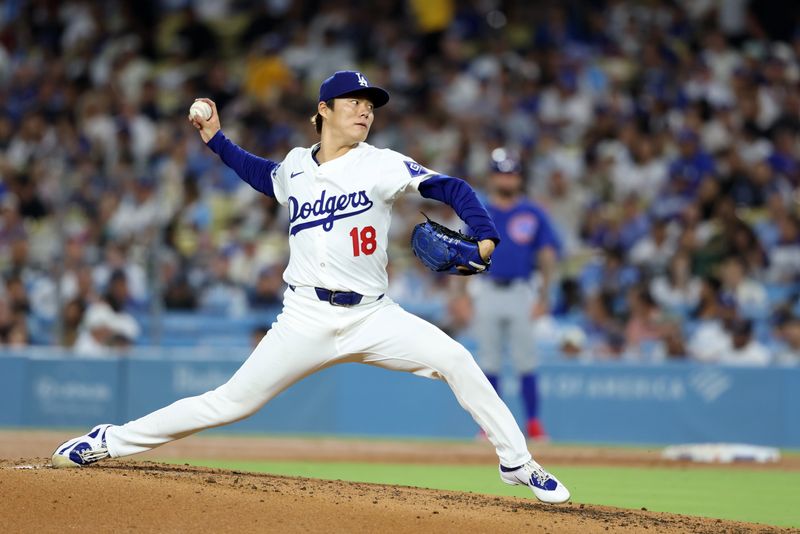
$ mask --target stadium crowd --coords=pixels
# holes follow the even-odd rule
[[[226,134],[249,151],[280,161],[291,147],[316,142],[311,117],[320,81],[339,68],[359,69],[393,95],[390,105],[378,111],[368,143],[397,149],[438,172],[462,177],[484,193],[491,150],[503,146],[521,153],[528,194],[552,215],[562,240],[560,279],[546,316],[539,318],[532,335],[562,358],[649,361],[680,359],[747,365],[800,364],[800,20],[798,7],[748,0],[559,2],[422,0],[394,1],[144,1],[18,0],[0,7],[0,274],[0,346],[63,345],[90,356],[143,342],[143,318],[162,309],[238,317],[280,304],[287,251],[287,213],[272,199],[254,192],[205,148],[185,117],[193,98],[204,95],[216,101]],[[410,307],[439,305],[436,321],[456,335],[468,335],[472,304],[446,277],[429,274],[410,254],[407,240],[423,201],[410,195],[396,205],[391,237],[390,295]],[[426,214],[455,225],[450,208],[425,204]]]

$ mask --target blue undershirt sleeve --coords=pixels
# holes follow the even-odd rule
[[[422,181],[417,188],[423,197],[440,201],[452,207],[456,213],[475,233],[478,240],[491,239],[496,244],[500,242],[500,237],[490,216],[485,208],[478,199],[473,189],[462,179],[444,175],[436,175]]]
[[[246,151],[225,137],[220,129],[206,144],[213,152],[217,154],[226,165],[236,172],[236,174],[256,190],[270,197],[275,197],[272,179],[272,172],[280,165],[273,161],[256,156]]]

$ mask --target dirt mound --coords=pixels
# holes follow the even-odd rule
[[[713,533],[790,532],[780,529],[743,523],[589,505],[567,504],[558,506],[544,505],[532,499],[512,498],[394,486],[288,477],[147,462],[109,461],[85,469],[49,469],[46,458],[0,460],[0,523],[4,532],[62,532],[67,531],[118,532],[127,531],[152,532],[419,532],[456,533],[479,532],[604,533],[608,532]]]

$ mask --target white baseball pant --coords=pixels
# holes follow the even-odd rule
[[[298,287],[296,291],[287,290],[284,297],[284,307],[272,328],[227,383],[202,395],[182,399],[125,425],[110,427],[105,436],[111,457],[121,457],[143,452],[203,430],[231,423],[249,417],[276,395],[304,377],[329,366],[346,362],[358,362],[443,380],[449,385],[462,407],[467,410],[484,431],[495,448],[502,465],[513,467],[524,464],[531,459],[525,439],[511,413],[492,387],[468,351],[435,326],[407,312],[386,296],[377,301],[350,307],[333,306],[317,298],[312,288]]]

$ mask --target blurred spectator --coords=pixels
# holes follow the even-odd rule
[[[200,293],[200,309],[207,312],[219,313],[234,317],[242,317],[247,310],[247,296],[243,289],[232,281],[229,274],[229,258],[220,253],[214,256],[211,261],[211,272]]]
[[[189,275],[186,265],[182,265],[181,261],[175,256],[169,256],[162,259],[162,270],[161,274],[163,282],[165,286],[163,290],[163,304],[167,310],[195,310],[198,306],[197,292],[190,282]]]
[[[647,288],[642,286],[637,286],[628,290],[627,298],[628,302],[629,317],[625,326],[625,332],[626,352],[633,357],[639,359],[651,359],[654,344],[662,337],[662,325],[663,319],[661,311]]]
[[[86,304],[80,299],[76,298],[69,301],[64,305],[62,320],[63,320],[61,345],[68,347],[73,347],[78,339],[80,328],[86,309]]]
[[[580,325],[586,336],[588,349],[594,354],[605,354],[609,352],[609,348],[612,344],[617,345],[621,343],[624,347],[624,337],[622,333],[622,327],[615,318],[612,309],[612,295],[608,294],[598,293],[587,296],[584,306],[584,319]]]
[[[282,302],[285,286],[282,277],[282,270],[276,266],[262,268],[259,273],[253,288],[248,295],[248,300],[250,308],[267,308],[280,306]]]
[[[765,277],[769,281],[775,283],[790,283],[800,280],[800,219],[794,215],[784,214],[777,219],[778,240],[770,252],[770,265]]]
[[[780,238],[780,229],[781,221],[788,216],[792,215],[788,208],[789,202],[778,193],[774,193],[768,196],[765,217],[756,219],[753,228],[758,240],[766,250],[769,255],[771,261],[771,256]]]
[[[20,276],[11,275],[6,278],[4,291],[6,300],[13,315],[21,314],[23,317],[31,311],[31,307],[25,286]]]
[[[582,301],[583,296],[578,281],[573,278],[562,278],[559,290],[557,294],[558,298],[551,313],[554,317],[563,318],[573,318],[579,315],[581,311]]]
[[[588,195],[580,183],[570,180],[562,169],[555,168],[551,171],[546,189],[535,198],[544,207],[558,230],[559,236],[562,240],[564,252],[570,254],[578,252],[581,248],[579,235],[580,231],[580,223],[588,202]]]
[[[688,352],[684,336],[680,322],[673,319],[674,320],[667,320],[660,325],[660,345],[654,348],[654,354],[652,355],[654,360],[683,360],[687,358]]]
[[[797,135],[789,127],[777,127],[773,134],[773,152],[767,157],[766,162],[771,170],[790,183],[797,185],[800,181],[800,160],[796,153]]]
[[[28,328],[26,324],[24,311],[17,310],[4,299],[0,296],[0,347],[21,347],[29,344]]]
[[[593,113],[592,101],[589,95],[581,91],[578,84],[578,77],[574,71],[565,67],[558,72],[554,85],[546,89],[542,93],[539,105],[539,118],[544,126],[557,127],[563,132],[564,140],[568,143],[574,142],[580,139],[591,121]]]
[[[700,296],[701,284],[700,280],[692,275],[689,255],[683,251],[677,251],[670,260],[665,273],[653,279],[650,285],[650,291],[656,303],[665,310],[680,315],[685,315],[697,306]]]
[[[581,274],[581,286],[585,296],[602,293],[612,298],[612,312],[623,310],[625,306],[623,296],[629,287],[633,286],[639,279],[639,273],[634,267],[625,263],[623,249],[617,246],[605,249],[602,256],[587,264]]]
[[[730,348],[722,352],[719,362],[727,365],[746,366],[767,366],[770,362],[770,355],[766,347],[753,337],[753,325],[751,320],[737,318],[730,321],[727,326],[730,336],[731,343]]]
[[[111,277],[115,272],[122,271],[126,281],[128,292],[127,298],[138,305],[146,302],[148,294],[147,279],[144,269],[131,259],[130,249],[120,242],[109,243],[105,249],[105,255],[104,262],[98,264],[94,269],[92,274],[94,285],[102,291],[108,288]]]
[[[754,276],[761,276],[768,264],[768,259],[764,248],[758,239],[753,229],[747,224],[737,219],[734,223],[727,226],[729,233],[727,237],[730,253],[737,256],[742,259],[746,272]]]
[[[665,185],[667,177],[667,166],[663,159],[657,156],[653,138],[643,135],[636,139],[630,159],[624,158],[616,162],[613,173],[614,198],[619,201],[634,194],[649,206]]]
[[[125,309],[129,297],[126,277],[123,271],[119,270],[113,272],[109,280],[107,292],[102,299],[89,305],[85,312],[78,336],[74,344],[74,348],[77,354],[86,357],[103,357],[116,355],[122,350],[131,346],[140,335],[140,328],[135,319]]]
[[[560,335],[559,346],[560,354],[564,359],[576,361],[590,361],[591,355],[586,351],[587,337],[580,327],[574,325],[564,329]]]
[[[721,283],[717,279],[708,277],[703,280],[698,307],[692,314],[696,321],[696,325],[688,340],[687,347],[688,353],[691,358],[701,362],[708,363],[718,362],[730,348],[731,344],[730,335],[724,325],[736,318],[736,303],[729,297],[724,297],[721,293]]]
[[[666,194],[684,199],[690,199],[698,190],[701,183],[708,178],[713,178],[716,173],[716,167],[713,158],[701,148],[698,133],[686,127],[677,134],[676,139],[679,151],[678,157],[670,163],[668,172],[669,178],[666,187]]]
[[[122,240],[141,236],[143,232],[150,231],[166,222],[170,216],[162,199],[157,193],[154,180],[149,177],[142,177],[131,183],[125,184],[128,191],[123,197],[109,223],[109,229],[113,237],[118,240]]]
[[[766,160],[756,163],[750,167],[743,166],[739,155],[733,152],[728,157],[730,175],[725,178],[729,184],[730,195],[735,200],[737,205],[752,207],[763,207],[767,201],[769,194],[777,189],[773,181],[774,174]]]
[[[766,292],[762,284],[748,276],[745,261],[741,256],[732,255],[725,259],[720,266],[720,277],[722,284],[722,294],[729,297],[735,301],[740,312],[750,315],[765,312],[767,301]]]
[[[663,274],[667,270],[667,266],[675,252],[675,245],[674,238],[670,235],[668,230],[669,222],[666,218],[656,217],[652,221],[649,234],[638,240],[630,251],[629,258],[632,263],[638,266],[647,273],[653,275]]]
[[[253,231],[249,230],[242,230],[240,238],[237,241],[237,245],[231,254],[230,263],[230,277],[233,282],[245,287],[254,287],[267,261],[263,253],[259,254],[259,243],[257,234]]]
[[[783,343],[776,352],[775,361],[778,365],[791,366],[796,366],[800,365],[800,316],[793,314],[789,314],[777,325],[779,340]]]
[[[644,239],[651,225],[648,216],[645,212],[638,196],[633,194],[625,198],[621,205],[618,242],[626,251],[630,251],[634,245]]]

